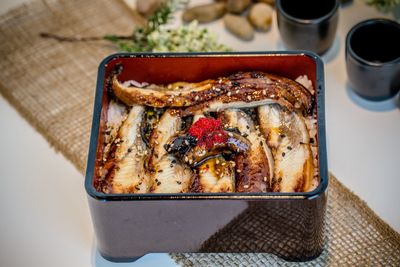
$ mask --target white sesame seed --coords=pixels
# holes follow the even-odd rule
[[[249,185],[244,185],[243,188],[245,188],[245,189],[249,188]]]
[[[228,92],[227,95],[229,98],[231,96],[231,92]]]
[[[251,99],[251,96],[249,95],[248,94],[247,98],[250,102]]]

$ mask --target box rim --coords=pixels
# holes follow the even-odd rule
[[[93,111],[91,132],[87,160],[87,164],[84,184],[87,194],[92,198],[105,201],[157,200],[203,200],[218,199],[235,200],[252,199],[256,200],[277,199],[306,199],[310,200],[321,196],[327,189],[329,177],[327,163],[326,135],[325,116],[325,97],[324,66],[320,57],[315,53],[308,51],[296,50],[298,51],[275,51],[225,52],[177,53],[124,53],[126,52],[112,54],[103,59],[99,65]],[[276,192],[242,193],[172,193],[120,194],[107,194],[97,191],[94,187],[92,183],[96,158],[98,131],[101,115],[101,109],[103,96],[106,66],[110,61],[118,58],[157,57],[161,58],[170,57],[216,57],[219,56],[305,56],[314,60],[316,65],[316,93],[318,112],[318,147],[319,169],[320,183],[313,191],[307,192],[292,192],[288,193]]]

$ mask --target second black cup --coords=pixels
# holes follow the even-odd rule
[[[326,52],[331,47],[336,35],[338,20],[338,12],[339,4],[338,0],[276,0],[278,26],[281,38],[285,47],[291,50],[308,50],[319,54],[320,55]]]
[[[400,24],[395,21],[384,19],[371,19],[361,22],[353,27],[348,33],[346,37],[346,67],[349,80],[353,90],[359,95],[367,99],[378,101],[390,98],[397,94],[400,89]]]

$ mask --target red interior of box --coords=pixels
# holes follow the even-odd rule
[[[207,56],[185,57],[133,57],[117,58],[112,60],[107,64],[106,75],[119,63],[123,65],[123,70],[119,77],[120,81],[131,80],[160,84],[165,84],[179,81],[198,82],[206,79],[215,78],[228,75],[240,71],[260,71],[269,72],[294,79],[300,75],[306,74],[315,84],[315,62],[312,58],[302,55],[273,55],[237,56],[227,55],[225,56]]]

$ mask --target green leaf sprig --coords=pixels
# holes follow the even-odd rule
[[[115,43],[120,51],[131,52],[210,52],[231,51],[230,48],[222,44],[218,43],[216,36],[208,31],[206,28],[200,28],[197,22],[193,21],[192,23],[174,28],[169,28],[165,26],[173,17],[173,12],[185,6],[189,0],[167,0],[149,17],[145,26],[136,28],[131,35],[125,36],[111,34],[99,37],[71,37],[61,36],[50,33],[39,33],[42,38],[51,38],[63,42],[78,42],[106,40]]]
[[[147,24],[143,27],[137,28],[129,38],[112,35],[107,35],[103,38],[113,42],[118,46],[121,51],[132,52],[196,52],[227,51],[232,51],[227,46],[218,43],[216,37],[205,28],[199,28],[197,22],[193,22],[188,25],[184,25],[177,28],[169,29],[164,26],[173,18],[172,13],[186,5],[188,1],[182,0],[169,0],[158,8],[148,19]]]
[[[365,0],[368,5],[371,5],[377,7],[377,9],[384,12],[388,12],[389,11],[397,6],[400,6],[400,0]]]

